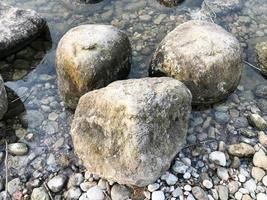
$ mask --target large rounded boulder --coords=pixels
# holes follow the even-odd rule
[[[119,183],[140,186],[144,186],[157,180],[170,166],[172,160],[181,149],[185,142],[188,124],[188,120],[191,109],[191,93],[183,83],[174,79],[166,77],[159,78],[148,78],[124,80],[114,82],[104,88],[92,91],[82,96],[77,107],[71,129],[71,133],[73,140],[74,148],[79,157],[90,172],[97,174],[109,180],[115,181]]]
[[[3,80],[0,74],[0,120],[2,119],[7,110],[8,106],[7,94],[5,88]]]
[[[58,45],[56,56],[56,66],[58,77],[58,84],[60,93],[67,106],[74,109],[77,105],[79,98],[84,94],[89,91],[103,87],[116,80],[126,78],[130,70],[131,60],[131,46],[127,35],[123,32],[112,26],[106,25],[81,25],[70,30],[63,36]]]
[[[243,67],[242,56],[242,51],[238,40],[232,35],[216,24],[204,21],[193,20],[182,24],[168,34],[160,44],[153,56],[149,70],[150,76],[169,76],[181,81],[190,89],[193,97],[193,104],[211,104],[226,98],[228,94],[234,91],[238,85],[241,77]]]
[[[42,33],[46,27],[46,23],[45,19],[36,12],[32,10],[27,9],[23,9],[7,5],[1,2],[0,3],[0,58],[7,56],[12,53],[19,50],[30,43],[32,41]]]

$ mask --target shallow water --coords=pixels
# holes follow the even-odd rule
[[[9,142],[22,141],[28,144],[30,148],[29,154],[23,158],[11,157],[10,162],[12,167],[10,171],[11,175],[19,174],[30,177],[38,177],[38,171],[42,171],[43,180],[50,173],[64,168],[70,162],[75,163],[76,158],[73,153],[71,141],[69,134],[69,128],[72,116],[71,112],[65,109],[58,95],[54,63],[56,46],[59,40],[67,30],[78,25],[92,23],[111,24],[125,31],[128,35],[131,41],[133,49],[133,63],[130,78],[144,77],[148,75],[148,69],[150,58],[157,45],[169,31],[181,23],[190,19],[201,7],[202,0],[186,0],[176,7],[168,8],[154,0],[104,0],[95,4],[74,3],[70,0],[3,0],[5,3],[19,7],[33,9],[46,17],[49,30],[48,36],[44,39],[40,39],[40,44],[30,46],[38,55],[31,55],[11,57],[7,60],[0,62],[1,66],[8,63],[7,69],[8,73],[4,78],[8,81],[5,85],[22,98],[10,104],[11,111],[7,114],[8,136]],[[257,71],[246,65],[238,90],[225,101],[207,108],[195,108],[191,116],[188,140],[189,144],[210,139],[221,139],[229,143],[233,143],[242,139],[233,119],[238,116],[246,116],[249,110],[253,110],[259,101],[253,94],[255,87],[261,83],[267,84],[266,79]],[[255,65],[254,47],[256,42],[266,40],[267,36],[267,0],[246,0],[241,10],[232,12],[222,16],[217,16],[214,20],[236,35],[244,48],[244,56],[246,60]],[[11,71],[19,58],[17,65],[21,65],[23,59],[35,61],[29,64],[33,68],[29,72],[17,70],[19,75],[14,76]],[[230,122],[225,124],[215,118],[222,113],[226,113],[231,118]],[[210,143],[212,149],[216,149],[216,143]],[[206,128],[203,123],[210,120]],[[249,142],[254,143],[253,138]],[[20,79],[15,81],[11,79]],[[262,115],[265,116],[265,110]],[[7,70],[0,68],[3,71]]]

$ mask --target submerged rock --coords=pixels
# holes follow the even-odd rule
[[[133,79],[114,82],[104,88],[90,92],[82,96],[77,107],[71,129],[74,146],[76,152],[87,168],[91,172],[99,175],[106,179],[115,181],[119,183],[140,186],[144,186],[154,182],[158,178],[168,169],[173,158],[180,151],[184,144],[186,137],[188,120],[191,109],[191,95],[189,90],[179,81],[165,77],[160,78],[153,78]]]
[[[13,155],[22,156],[26,154],[27,154],[28,150],[28,148],[26,144],[22,143],[13,143],[8,145],[8,149],[9,153]]]
[[[242,58],[242,51],[238,40],[232,35],[216,24],[203,21],[193,20],[179,26],[167,35],[160,44],[155,53],[152,59],[150,69],[150,76],[169,76],[181,81],[189,88],[193,96],[193,104],[207,104],[216,102],[226,98],[228,94],[234,91],[239,83],[243,67]]]
[[[206,9],[211,11],[215,13],[217,14],[215,15],[225,15],[230,13],[228,12],[235,12],[239,11],[242,7],[242,1],[240,0],[204,0],[202,4],[202,9]]]
[[[235,144],[229,145],[228,150],[229,154],[233,155],[234,156],[243,157],[248,156],[252,156],[255,152],[254,148],[250,145],[245,143],[238,143],[240,144]]]
[[[131,60],[131,46],[127,35],[123,32],[112,26],[106,25],[82,25],[72,29],[66,33],[60,41],[57,49],[56,58],[56,65],[59,89],[61,95],[67,106],[73,109],[76,108],[79,98],[84,94],[89,91],[103,87],[116,80],[126,78],[130,70]]]
[[[34,188],[31,195],[31,200],[50,200],[49,196],[47,192],[44,187],[40,187],[38,188]]]
[[[8,106],[7,94],[5,88],[3,80],[0,74],[0,120],[2,119],[7,110]]]
[[[267,156],[263,150],[260,150],[254,154],[253,158],[253,162],[254,166],[261,168],[264,168],[262,169],[267,170]]]
[[[28,44],[36,38],[46,27],[46,23],[44,19],[39,14],[32,10],[27,10],[14,7],[5,4],[0,2],[0,33],[1,31],[0,38],[0,59],[22,48]]]
[[[248,117],[249,123],[253,126],[259,129],[260,130],[265,130],[263,129],[267,128],[267,122],[258,114],[250,114]]]
[[[267,41],[265,42],[261,42],[256,44],[256,48],[255,46],[257,60],[262,74],[266,76],[267,76]]]
[[[176,6],[184,0],[157,0],[159,3],[164,5],[168,7],[172,7]]]

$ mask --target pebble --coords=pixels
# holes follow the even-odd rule
[[[163,192],[161,191],[155,191],[153,192],[152,193],[152,198],[150,199],[155,200],[165,200],[165,196]]]
[[[205,188],[210,189],[213,187],[213,183],[210,181],[206,179],[202,181],[204,182],[202,183]]]
[[[22,189],[22,184],[20,179],[19,178],[15,178],[11,180],[8,182],[8,185],[7,190],[10,195],[11,195],[17,191],[21,191]]]
[[[263,180],[262,179],[265,174],[265,173],[263,169],[257,167],[253,167],[251,173],[252,177],[256,180],[259,181]]]
[[[34,188],[31,195],[31,200],[50,200],[49,196],[45,188],[44,187],[40,187],[38,188]]]
[[[209,154],[209,159],[216,164],[220,165],[221,166],[225,166],[226,164],[226,158],[224,153],[219,151],[215,151]]]
[[[229,175],[227,169],[222,167],[218,167],[217,170],[217,174],[220,179],[227,181],[229,179]]]
[[[186,172],[189,167],[182,162],[180,161],[175,161],[174,165],[172,166],[172,170],[177,173],[179,174],[183,174],[186,173]]]
[[[266,148],[267,148],[267,135],[262,131],[261,130],[258,134],[258,137],[260,144]]]
[[[252,200],[252,199],[248,194],[244,194],[246,195],[243,195],[242,200]]]
[[[267,128],[267,122],[258,114],[250,114],[248,117],[249,123],[253,126],[259,129],[260,130],[265,130],[263,129]]]
[[[169,185],[174,185],[178,180],[178,178],[174,175],[168,172],[162,176],[161,179],[167,181],[165,182]]]
[[[174,197],[178,197],[182,195],[183,195],[183,193],[182,189],[178,187],[179,188],[176,188],[172,193],[173,198]]]
[[[192,193],[197,200],[209,200],[208,196],[207,195],[203,189],[197,186],[192,188]]]
[[[254,154],[253,161],[254,166],[265,169],[266,171],[267,169],[267,157],[265,153],[261,150],[260,150]]]
[[[187,184],[187,185],[184,186],[184,190],[187,191],[191,191],[192,189],[192,187],[191,186]]]
[[[75,186],[79,186],[84,180],[84,176],[80,173],[76,173],[72,175],[71,175],[68,182],[68,188],[75,187]]]
[[[242,193],[238,191],[239,192],[234,193],[236,194],[234,195],[236,200],[241,200],[243,195]]]
[[[262,180],[262,183],[265,184],[263,185],[267,187],[267,175],[265,175]]]
[[[160,186],[158,183],[153,183],[155,184],[149,184],[148,187],[148,191],[151,192],[158,190]]]
[[[27,154],[28,150],[28,148],[26,144],[22,143],[13,143],[8,145],[8,150],[10,154],[18,156],[22,156]]]
[[[238,176],[240,182],[243,183],[246,181],[246,177],[244,175],[240,174]]]
[[[229,194],[228,189],[227,187],[223,185],[219,185],[218,187],[218,191],[220,199],[221,200],[228,200],[228,197],[229,195],[228,192]]]
[[[67,192],[67,199],[74,200],[78,200],[82,193],[80,188],[76,187],[72,187],[74,188],[70,188]]]
[[[55,193],[59,192],[63,188],[65,184],[67,179],[66,176],[62,175],[58,175],[54,177],[50,180],[49,180],[47,184],[50,190]]]
[[[104,200],[105,198],[105,196],[103,191],[99,186],[95,186],[91,188],[87,191],[87,194],[88,200]]]
[[[266,200],[267,198],[267,194],[262,193],[258,193],[257,196],[257,200]]]
[[[243,184],[244,188],[250,192],[250,193],[254,193],[256,189],[257,186],[255,180],[251,178],[252,179],[250,179]]]
[[[117,200],[130,199],[131,197],[131,192],[128,187],[124,186],[125,185],[116,184],[112,187],[111,192],[111,196],[112,200]]]
[[[233,155],[234,156],[243,157],[250,156],[254,155],[255,151],[253,147],[251,145],[244,143],[238,143],[240,144],[235,144],[229,145],[228,150],[229,154]]]
[[[229,193],[232,194],[236,193],[238,191],[239,187],[239,183],[236,181],[230,181],[227,186],[228,186]]]

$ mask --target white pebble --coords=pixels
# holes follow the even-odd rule
[[[165,197],[163,192],[161,191],[154,191],[152,194],[152,200],[165,200]]]

